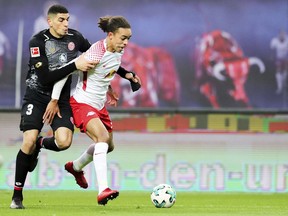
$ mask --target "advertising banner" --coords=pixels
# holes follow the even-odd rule
[[[288,192],[288,161],[287,157],[288,149],[288,131],[266,132],[232,132],[215,129],[211,130],[188,130],[180,132],[166,130],[161,132],[134,131],[132,127],[123,131],[115,129],[114,136],[115,150],[108,154],[109,184],[113,188],[121,190],[151,190],[156,184],[165,183],[173,185],[177,191],[242,192]],[[77,158],[92,142],[87,136],[76,130],[74,135],[73,144],[69,149],[61,152],[54,152],[42,149],[36,170],[28,175],[25,188],[33,190],[37,189],[50,190],[60,189],[69,190],[80,190],[73,177],[64,170],[64,164]],[[18,113],[0,114],[2,128],[0,132],[0,153],[1,157],[0,180],[0,189],[13,189],[14,180],[15,158],[22,142],[21,133],[17,128],[19,117]],[[93,162],[83,169],[89,185],[88,190],[97,190],[97,183]],[[132,116],[120,117],[116,114],[113,119],[123,120]],[[43,131],[43,135],[49,135],[49,127]],[[282,119],[274,116],[274,121]],[[146,115],[147,119],[152,116]]]

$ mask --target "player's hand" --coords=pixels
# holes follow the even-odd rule
[[[85,53],[82,54],[76,59],[75,64],[77,69],[84,72],[85,71],[87,71],[93,68],[95,68],[95,67],[99,62],[100,61],[95,61],[87,60],[85,57]]]
[[[138,77],[135,73],[129,72],[131,73],[127,73],[125,76],[125,78],[134,82],[135,83],[139,83],[141,86],[141,80],[139,76]]]
[[[43,116],[43,123],[46,124],[51,124],[56,114],[57,114],[59,118],[62,118],[58,104],[58,100],[52,99],[48,104],[46,108],[46,110]]]
[[[107,93],[109,97],[109,100],[106,102],[111,106],[112,106],[116,107],[118,102],[119,98],[118,94],[113,90],[111,86],[110,85]]]

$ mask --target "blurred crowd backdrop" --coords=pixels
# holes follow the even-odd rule
[[[128,81],[115,78],[112,84],[120,96],[120,108],[162,108],[209,109],[272,110],[276,111],[288,109],[287,87],[287,73],[288,39],[286,39],[287,21],[287,0],[246,0],[242,1],[232,0],[164,0],[111,0],[107,1],[97,0],[58,0],[57,2],[66,6],[70,13],[70,27],[78,30],[93,43],[106,36],[97,26],[98,18],[105,15],[123,15],[128,19],[132,26],[133,35],[123,57],[123,66],[129,70],[135,71],[142,79],[142,89],[134,94],[130,89]],[[56,2],[31,0],[21,1],[12,0],[8,1],[0,0],[0,108],[19,108],[25,89],[25,80],[28,67],[29,52],[28,43],[32,35],[43,29],[47,28],[46,15],[48,6]],[[278,40],[281,36],[284,42],[281,48],[284,56],[284,66],[279,70],[275,56],[278,48],[273,41]]]

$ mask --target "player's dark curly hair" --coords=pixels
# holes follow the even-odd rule
[[[61,5],[56,4],[56,5],[51,6],[48,11],[47,14],[50,15],[48,14],[52,14],[65,13],[63,14],[69,13],[67,8]]]
[[[109,32],[113,32],[113,33],[119,29],[120,28],[131,28],[130,24],[129,23],[124,17],[120,16],[103,16],[105,17],[100,17],[98,23],[98,27],[102,29],[103,31],[108,33]]]

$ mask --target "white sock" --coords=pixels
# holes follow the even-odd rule
[[[93,161],[93,155],[95,143],[94,143],[92,144],[88,147],[88,148],[80,157],[73,161],[73,167],[75,171],[80,171],[88,164],[92,161]]]
[[[98,192],[99,194],[108,187],[107,168],[107,158],[108,144],[104,142],[97,142],[94,148],[94,152],[93,159],[98,185],[99,190]]]

